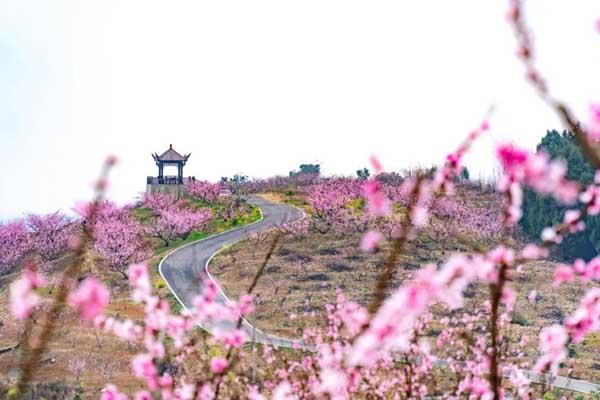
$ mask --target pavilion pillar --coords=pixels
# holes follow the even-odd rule
[[[183,165],[182,163],[178,163],[178,183],[181,184],[183,183]]]

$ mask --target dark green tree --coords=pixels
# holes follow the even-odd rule
[[[298,174],[315,175],[320,175],[320,164],[301,164],[299,167],[299,171],[290,171],[289,173],[289,177],[294,177],[300,175]]]
[[[356,173],[359,179],[366,180],[370,177],[370,173],[369,171],[366,167],[356,171]]]
[[[461,173],[461,178],[465,180],[470,180],[470,175],[469,171],[467,167],[464,167]]]
[[[537,147],[537,151],[544,151],[553,159],[564,159],[568,165],[567,179],[578,181],[583,185],[588,185],[593,181],[594,169],[588,162],[576,142],[572,133],[568,132],[559,133],[555,130],[547,132]],[[531,237],[538,238],[544,227],[560,223],[567,208],[550,197],[541,196],[527,188],[524,193],[523,214],[520,224],[524,232]],[[579,258],[590,259],[596,255],[600,246],[600,217],[587,217],[586,222],[587,229],[583,232],[567,236],[558,247],[557,255],[569,261]]]
[[[314,174],[319,175],[320,173],[320,164],[302,164],[298,167],[300,168],[300,173],[309,174]]]

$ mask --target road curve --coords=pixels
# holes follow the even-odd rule
[[[230,301],[218,284],[209,273],[208,265],[212,257],[224,247],[245,239],[247,234],[263,231],[303,218],[305,213],[295,207],[269,201],[257,196],[247,196],[247,202],[260,208],[262,216],[260,220],[242,227],[231,230],[185,245],[172,251],[163,258],[158,267],[159,272],[171,291],[184,308],[189,311],[193,309],[193,299],[202,292],[201,283],[205,277],[211,280],[218,286],[219,293],[217,301],[225,304]],[[600,390],[600,385],[585,381],[559,376],[552,378],[544,374],[539,374],[531,371],[521,370],[532,383],[540,383],[545,382],[554,387],[589,394]],[[277,347],[294,348],[301,348],[314,351],[311,346],[306,346],[302,341],[284,338],[261,331],[245,319],[242,326],[250,338],[254,338],[255,342]],[[201,326],[211,334],[215,329],[233,329],[234,323],[222,323],[217,326]],[[445,361],[440,360],[437,366],[446,366]]]
[[[228,298],[209,272],[208,265],[213,256],[226,246],[237,242],[246,238],[246,235],[270,229],[304,217],[304,213],[298,208],[284,204],[272,202],[257,196],[248,196],[246,200],[251,204],[260,208],[262,217],[259,221],[188,244],[174,250],[165,256],[158,265],[159,273],[165,281],[171,291],[184,308],[189,311],[193,309],[193,301],[194,297],[201,294],[202,288],[201,282],[206,278],[210,279],[217,285],[219,292],[216,301],[223,303],[229,302]],[[303,348],[305,347],[301,341],[284,338],[266,333],[256,328],[246,320],[243,320],[243,328],[250,338],[254,338],[255,342],[277,347],[285,347],[289,348],[298,347]],[[202,325],[203,329],[212,332],[216,329],[233,329],[234,322],[211,325]]]

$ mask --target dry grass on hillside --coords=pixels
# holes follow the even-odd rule
[[[56,382],[84,389],[83,398],[95,399],[99,397],[99,392],[109,381],[114,383],[127,392],[132,393],[141,387],[140,382],[130,374],[130,362],[132,356],[142,350],[139,344],[126,342],[111,334],[99,333],[94,328],[81,323],[78,316],[73,310],[68,307],[56,318],[56,328],[47,349],[43,352],[41,365],[33,377],[33,382],[51,383]],[[83,276],[93,273],[105,282],[111,291],[111,300],[106,314],[121,318],[128,318],[140,321],[143,317],[143,309],[131,301],[129,285],[119,273],[106,272],[96,267],[99,260],[95,260],[82,268]],[[3,277],[0,283],[0,348],[12,346],[20,341],[24,324],[11,317],[9,309],[8,288],[11,281],[19,275],[15,273],[10,276]],[[19,349],[0,354],[0,387],[12,384],[18,373]],[[56,284],[66,263],[71,262],[71,256],[66,256],[59,261],[53,270],[46,275],[46,281]],[[38,289],[38,294],[42,297],[44,304],[33,316],[39,316],[46,311],[54,293],[47,288]],[[83,360],[84,364],[78,381],[74,360]],[[158,277],[154,275],[155,285],[163,295],[167,295],[166,289],[162,288]]]
[[[366,254],[359,249],[361,234],[340,237],[333,234],[322,234],[314,233],[300,239],[285,238],[278,246],[255,290],[258,305],[254,318],[258,327],[268,332],[287,337],[299,337],[305,327],[325,323],[325,304],[334,302],[337,290],[342,290],[346,296],[365,305],[369,304],[375,282],[388,251],[384,248],[373,254]],[[516,310],[510,328],[510,336],[516,340],[524,335],[528,336],[527,356],[531,361],[537,357],[537,338],[540,328],[560,322],[575,309],[581,296],[590,285],[568,284],[557,288],[552,286],[552,275],[556,263],[551,261],[538,261],[525,265],[522,273],[514,277],[513,286],[518,294]],[[220,253],[213,261],[211,271],[228,295],[233,298],[245,293],[261,263],[273,238],[272,234],[264,237],[259,241],[243,241]],[[404,251],[393,285],[397,287],[423,265],[431,262],[440,263],[453,253],[472,251],[473,242],[459,240],[437,243],[431,240],[428,235],[422,233]],[[600,358],[598,354],[600,336],[594,334],[589,336],[584,342],[573,346],[570,351],[573,356],[573,376],[594,381],[600,381]],[[466,311],[482,306],[488,295],[487,286],[477,285],[466,290]],[[535,304],[528,303],[527,296],[533,288],[538,290],[540,300]],[[439,317],[449,314],[444,308],[434,307],[434,314]]]

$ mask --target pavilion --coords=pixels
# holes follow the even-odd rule
[[[184,178],[183,173],[183,168],[186,164],[191,154],[191,153],[183,155],[176,151],[171,144],[168,150],[167,150],[161,154],[153,153],[152,156],[158,169],[158,176],[147,176],[147,192],[166,192],[180,191],[178,187],[189,181],[195,180],[195,177],[190,177]],[[164,175],[164,166],[177,166],[177,175]],[[164,185],[169,185],[170,189]]]
[[[191,154],[182,155],[173,148],[172,143],[168,150],[159,155],[153,152],[152,156],[158,168],[158,177],[148,177],[148,184],[184,184],[183,172],[183,168]],[[177,176],[164,176],[164,166],[176,166],[178,170]]]

